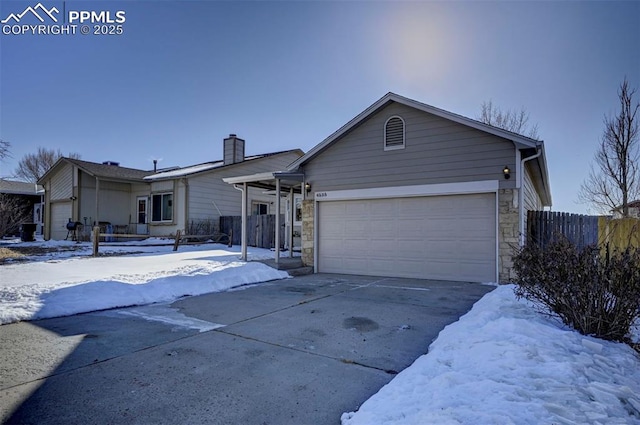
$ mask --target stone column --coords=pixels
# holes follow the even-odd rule
[[[512,258],[519,248],[519,220],[518,193],[517,189],[500,189],[498,195],[498,221],[499,225],[498,234],[499,242],[498,257],[498,266],[499,274],[498,278],[500,283],[507,283],[512,282],[515,277]]]
[[[302,230],[301,239],[302,259],[304,266],[314,267],[314,207],[315,203],[314,200],[309,200],[307,199],[302,201]]]

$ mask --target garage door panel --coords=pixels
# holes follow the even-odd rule
[[[465,281],[496,281],[496,227],[495,194],[478,194],[474,195],[461,195],[342,201],[324,201],[319,203],[318,214],[318,271],[325,272],[439,279]]]
[[[51,203],[51,239],[56,240],[64,240],[68,232],[66,225],[71,217],[72,215],[72,204],[68,202]]]
[[[351,215],[361,215],[365,213],[369,207],[366,203],[348,203],[342,209],[346,214]]]

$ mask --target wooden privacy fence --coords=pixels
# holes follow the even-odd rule
[[[599,243],[603,249],[609,249],[610,251],[623,250],[628,247],[640,248],[640,220],[636,218],[613,219],[608,217],[599,217],[599,223],[598,227],[599,231]]]
[[[528,211],[527,218],[527,240],[537,244],[542,248],[544,248],[559,236],[563,235],[580,249],[583,249],[588,246],[598,244],[599,231],[598,216],[594,216],[546,211]]]
[[[551,242],[561,235],[565,237],[580,249],[593,245],[598,245],[604,250],[623,250],[628,247],[640,248],[640,219],[634,218],[615,219],[607,216],[593,216],[545,211],[529,211],[527,217],[527,240],[544,248]]]
[[[251,246],[269,249],[275,248],[275,215],[252,215],[247,217],[247,244]],[[221,233],[233,235],[231,240],[234,245],[240,245],[242,236],[241,232],[242,220],[242,216],[221,216],[219,228]],[[285,241],[285,217],[282,213],[280,216],[280,241],[281,249]]]

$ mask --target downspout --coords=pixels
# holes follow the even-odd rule
[[[537,145],[536,147],[537,153],[531,156],[522,159],[520,165],[520,172],[518,178],[518,185],[519,213],[519,234],[520,247],[524,247],[525,237],[525,233],[524,224],[525,220],[524,213],[524,207],[523,203],[524,199],[523,194],[523,186],[525,170],[525,162],[535,159],[541,156],[543,150]]]

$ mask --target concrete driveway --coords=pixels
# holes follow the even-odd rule
[[[352,411],[426,351],[441,329],[468,311],[473,303],[493,288],[479,284],[356,276],[317,274],[257,285],[239,290],[186,298],[169,305],[152,305],[0,326],[0,420],[10,424],[339,424],[341,412]]]

